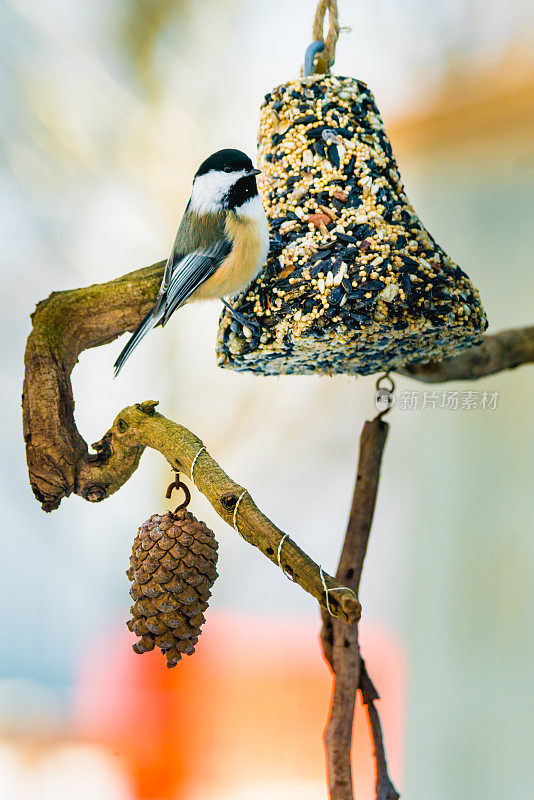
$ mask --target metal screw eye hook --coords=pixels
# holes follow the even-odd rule
[[[315,57],[318,53],[324,50],[324,42],[316,40],[311,43],[307,48],[305,52],[303,68],[303,77],[305,78],[310,76],[313,74]]]
[[[174,482],[169,485],[166,492],[166,498],[170,499],[174,489],[182,489],[184,493],[185,497],[184,501],[175,509],[173,513],[176,514],[181,510],[187,508],[190,501],[191,497],[190,491],[186,484],[180,481],[180,473],[177,471]]]
[[[390,375],[389,372],[385,372],[385,373],[379,376],[376,381],[375,386],[377,391],[386,388],[382,385],[384,381],[389,382],[389,386],[386,390],[392,393],[394,392],[396,387],[393,379]]]
[[[375,419],[381,420],[384,416],[390,412],[394,403],[394,399],[393,395],[396,387],[393,379],[388,372],[386,372],[378,377],[375,383],[376,391],[376,397],[378,398],[382,392],[389,402],[383,410],[378,413]],[[387,389],[384,385],[384,382],[388,383]]]

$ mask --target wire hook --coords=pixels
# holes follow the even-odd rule
[[[388,372],[386,372],[377,378],[375,385],[376,389],[376,393],[375,397],[377,408],[384,407],[377,415],[375,419],[382,420],[383,417],[390,412],[395,400],[394,396],[395,388],[395,382]],[[389,384],[388,389],[384,385],[384,381]]]
[[[190,501],[191,497],[190,491],[186,484],[180,481],[180,473],[176,472],[175,478],[174,482],[169,485],[166,492],[166,498],[170,499],[172,495],[173,489],[182,489],[184,493],[185,497],[184,501],[174,510],[173,514],[177,514],[181,509],[186,509]]]
[[[385,372],[376,379],[375,386],[377,391],[386,388],[382,385],[384,381],[389,381],[389,388],[385,390],[391,393],[395,392],[395,383],[389,372]]]

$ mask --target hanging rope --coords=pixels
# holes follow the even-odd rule
[[[324,42],[324,49],[318,53],[315,59],[314,72],[321,74],[328,74],[335,59],[335,48],[339,35],[340,29],[339,25],[337,0],[318,0],[317,7],[313,24],[312,37],[315,42]],[[323,32],[324,28],[324,21],[327,9],[329,14],[329,29],[325,39]]]

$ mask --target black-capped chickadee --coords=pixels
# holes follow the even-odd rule
[[[213,154],[201,164],[194,177],[192,192],[176,236],[173,249],[167,262],[161,286],[154,305],[142,321],[120,354],[114,366],[116,376],[127,359],[146,333],[156,325],[164,326],[174,311],[188,301],[221,298],[238,292],[248,285],[266,262],[269,248],[269,236],[266,215],[257,191],[256,175],[261,171],[254,168],[251,159],[243,152],[233,149],[223,149]]]

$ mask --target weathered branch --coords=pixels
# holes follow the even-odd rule
[[[110,342],[125,331],[134,330],[153,302],[160,284],[165,262],[160,262],[107,283],[52,294],[38,305],[32,317],[33,327],[27,342],[25,357],[25,375],[22,400],[23,410],[23,426],[30,480],[33,492],[46,512],[58,507],[63,497],[75,493],[91,501],[101,500],[117,489],[126,480],[112,475],[89,455],[87,444],[78,432],[74,419],[74,402],[70,375],[82,351]],[[138,465],[138,455],[127,468],[125,474],[128,478]]]
[[[446,358],[441,361],[409,365],[397,371],[402,374],[423,382],[435,383],[458,380],[474,380],[506,370],[513,369],[524,364],[534,363],[534,326],[502,331],[496,334],[484,336],[481,344],[468,349],[459,355],[451,358]]]
[[[23,397],[23,426],[31,488],[46,512],[58,507],[62,499],[74,492],[89,501],[101,501],[119,489],[135,471],[144,448],[148,446],[159,450],[173,467],[189,469],[201,443],[193,433],[154,412],[154,402],[123,409],[92,455],[75,425],[71,373],[82,351],[108,343],[126,331],[133,331],[154,301],[166,262],[162,261],[103,284],[53,294],[38,305],[32,317],[33,327],[26,346]],[[390,800],[397,795],[387,775],[377,712],[362,677],[357,628],[360,606],[353,593],[339,589],[345,585],[357,592],[375,503],[381,457],[387,434],[387,425],[379,420],[366,423],[361,440],[360,459],[352,510],[336,579],[326,574],[258,509],[246,492],[241,499],[237,511],[239,533],[277,564],[281,541],[283,568],[321,604],[323,613],[322,640],[325,654],[336,676],[330,722],[326,733],[331,800],[352,800],[350,746],[356,689],[361,688],[371,721],[377,764],[377,792],[380,800]],[[483,343],[458,356],[435,363],[409,366],[399,372],[424,382],[475,379],[534,361],[534,326],[484,337]],[[195,464],[195,482],[222,518],[232,524],[241,490],[204,450]],[[334,620],[326,611],[325,604],[338,617]],[[333,591],[325,595],[323,582]]]
[[[380,697],[368,674],[364,659],[360,657],[360,676],[359,687],[362,697],[362,701],[366,708],[372,737],[374,752],[376,771],[375,795],[377,800],[399,800],[400,796],[390,779],[384,745],[380,718],[375,703]]]
[[[329,787],[331,800],[353,800],[352,776],[350,756],[356,691],[361,687],[361,663],[358,641],[358,624],[347,625],[334,620],[322,610],[323,624],[321,639],[324,652],[334,674],[334,689],[329,722],[325,734],[328,758]],[[376,417],[374,420],[365,422],[360,441],[360,449],[353,500],[346,534],[336,574],[336,578],[341,584],[358,591],[376,500],[382,455],[387,438],[388,424]],[[379,774],[383,785],[383,767],[377,762],[377,781]],[[375,753],[380,754],[380,745],[375,739]]]
[[[194,456],[202,445],[201,440],[185,428],[154,412],[153,401],[124,409],[101,441],[95,444],[96,453],[91,455],[74,422],[74,403],[70,375],[82,350],[110,342],[123,332],[134,329],[152,304],[161,280],[164,261],[104,284],[54,294],[38,305],[33,317],[33,329],[28,339],[25,358],[26,370],[23,393],[23,422],[31,487],[47,512],[57,508],[62,498],[75,493],[92,502],[101,501],[119,489],[136,470],[144,447],[151,447],[160,451],[174,468],[190,469]],[[328,589],[337,588],[330,600],[331,611],[350,622],[359,619],[360,605],[350,591],[337,591],[339,583],[325,573],[288,537],[284,537],[280,560],[286,572],[321,603],[325,602],[323,577]],[[203,451],[195,464],[195,482],[225,522],[233,523],[234,507],[243,489],[228,477],[207,452]],[[247,492],[240,502],[237,515],[239,533],[250,543],[259,548],[271,561],[278,563],[278,549],[283,533],[257,508]]]
[[[74,404],[70,374],[81,352],[86,349],[109,343],[124,332],[133,330],[150,307],[157,293],[164,266],[163,261],[108,282],[79,289],[55,293],[38,305],[32,317],[33,329],[28,339],[25,358],[26,371],[23,394],[23,420],[30,480],[34,493],[47,511],[57,508],[62,498],[74,492],[90,500],[102,499],[107,495],[97,483],[91,483],[93,473],[87,447],[74,422]],[[400,372],[418,380],[429,382],[476,378],[534,361],[534,326],[486,336],[482,344],[458,356],[441,362],[407,367]]]
[[[101,501],[119,489],[137,468],[144,446],[150,446],[160,450],[172,464],[188,462],[180,437],[187,430],[176,425],[173,447],[167,439],[174,424],[158,414],[151,418],[138,407],[122,411],[113,427],[96,447],[97,453],[91,454],[74,421],[74,402],[70,375],[82,351],[110,342],[124,332],[134,330],[153,302],[161,280],[164,265],[163,261],[103,284],[53,294],[38,305],[32,317],[33,325],[26,347],[23,398],[23,425],[31,487],[44,510],[50,511],[58,507],[63,497],[75,493],[90,501]],[[534,361],[534,327],[487,336],[482,344],[456,357],[439,363],[407,367],[402,372],[418,380],[433,382],[458,379],[477,378]],[[339,574],[341,584],[357,588],[369,530],[377,487],[370,485],[356,497],[346,542],[358,549],[343,554]],[[343,682],[348,675],[349,708],[357,683],[359,658],[356,629],[332,628],[330,639],[324,634],[325,651],[338,675],[333,706],[337,708],[345,690]],[[240,532],[274,561],[282,534],[254,505],[246,494],[238,510],[243,517]],[[323,604],[325,599],[318,567],[286,537],[283,548],[284,560],[298,582]],[[359,605],[351,593],[329,592],[329,601],[333,612],[353,621],[359,616]],[[228,522],[233,513],[224,508],[217,488],[199,471],[199,484],[221,516]],[[349,733],[348,718],[334,717],[327,736],[333,743]],[[385,428],[375,421],[371,425],[380,454],[385,440]],[[341,747],[338,766],[330,764],[334,781],[348,766]],[[218,468],[221,480],[231,483],[230,494],[237,486]],[[330,576],[325,576],[328,588],[338,587]],[[349,655],[354,661],[354,674],[349,675]],[[151,435],[147,435],[146,419],[152,419]],[[383,443],[378,447],[381,437],[375,432],[379,429],[383,431]],[[129,435],[119,429],[122,424],[128,425]],[[351,568],[354,572],[351,579],[345,578]],[[354,563],[352,567],[345,566],[346,559]],[[362,457],[366,434],[362,435]],[[348,785],[346,775],[340,779]]]
[[[208,452],[200,439],[185,427],[155,412],[155,400],[122,409],[111,429],[97,447],[107,455],[107,472],[115,477],[114,489],[118,487],[116,478],[126,479],[144,448],[149,447],[158,450],[175,470],[182,470],[190,476],[194,461],[194,484],[205,496],[222,519],[233,527],[246,541],[259,549],[269,560],[278,565],[297,583],[325,607],[326,601],[324,582],[329,592],[329,603],[332,614],[351,624],[359,619],[361,609],[354,593],[340,586],[338,581],[326,573],[258,508],[247,491],[228,476]]]

